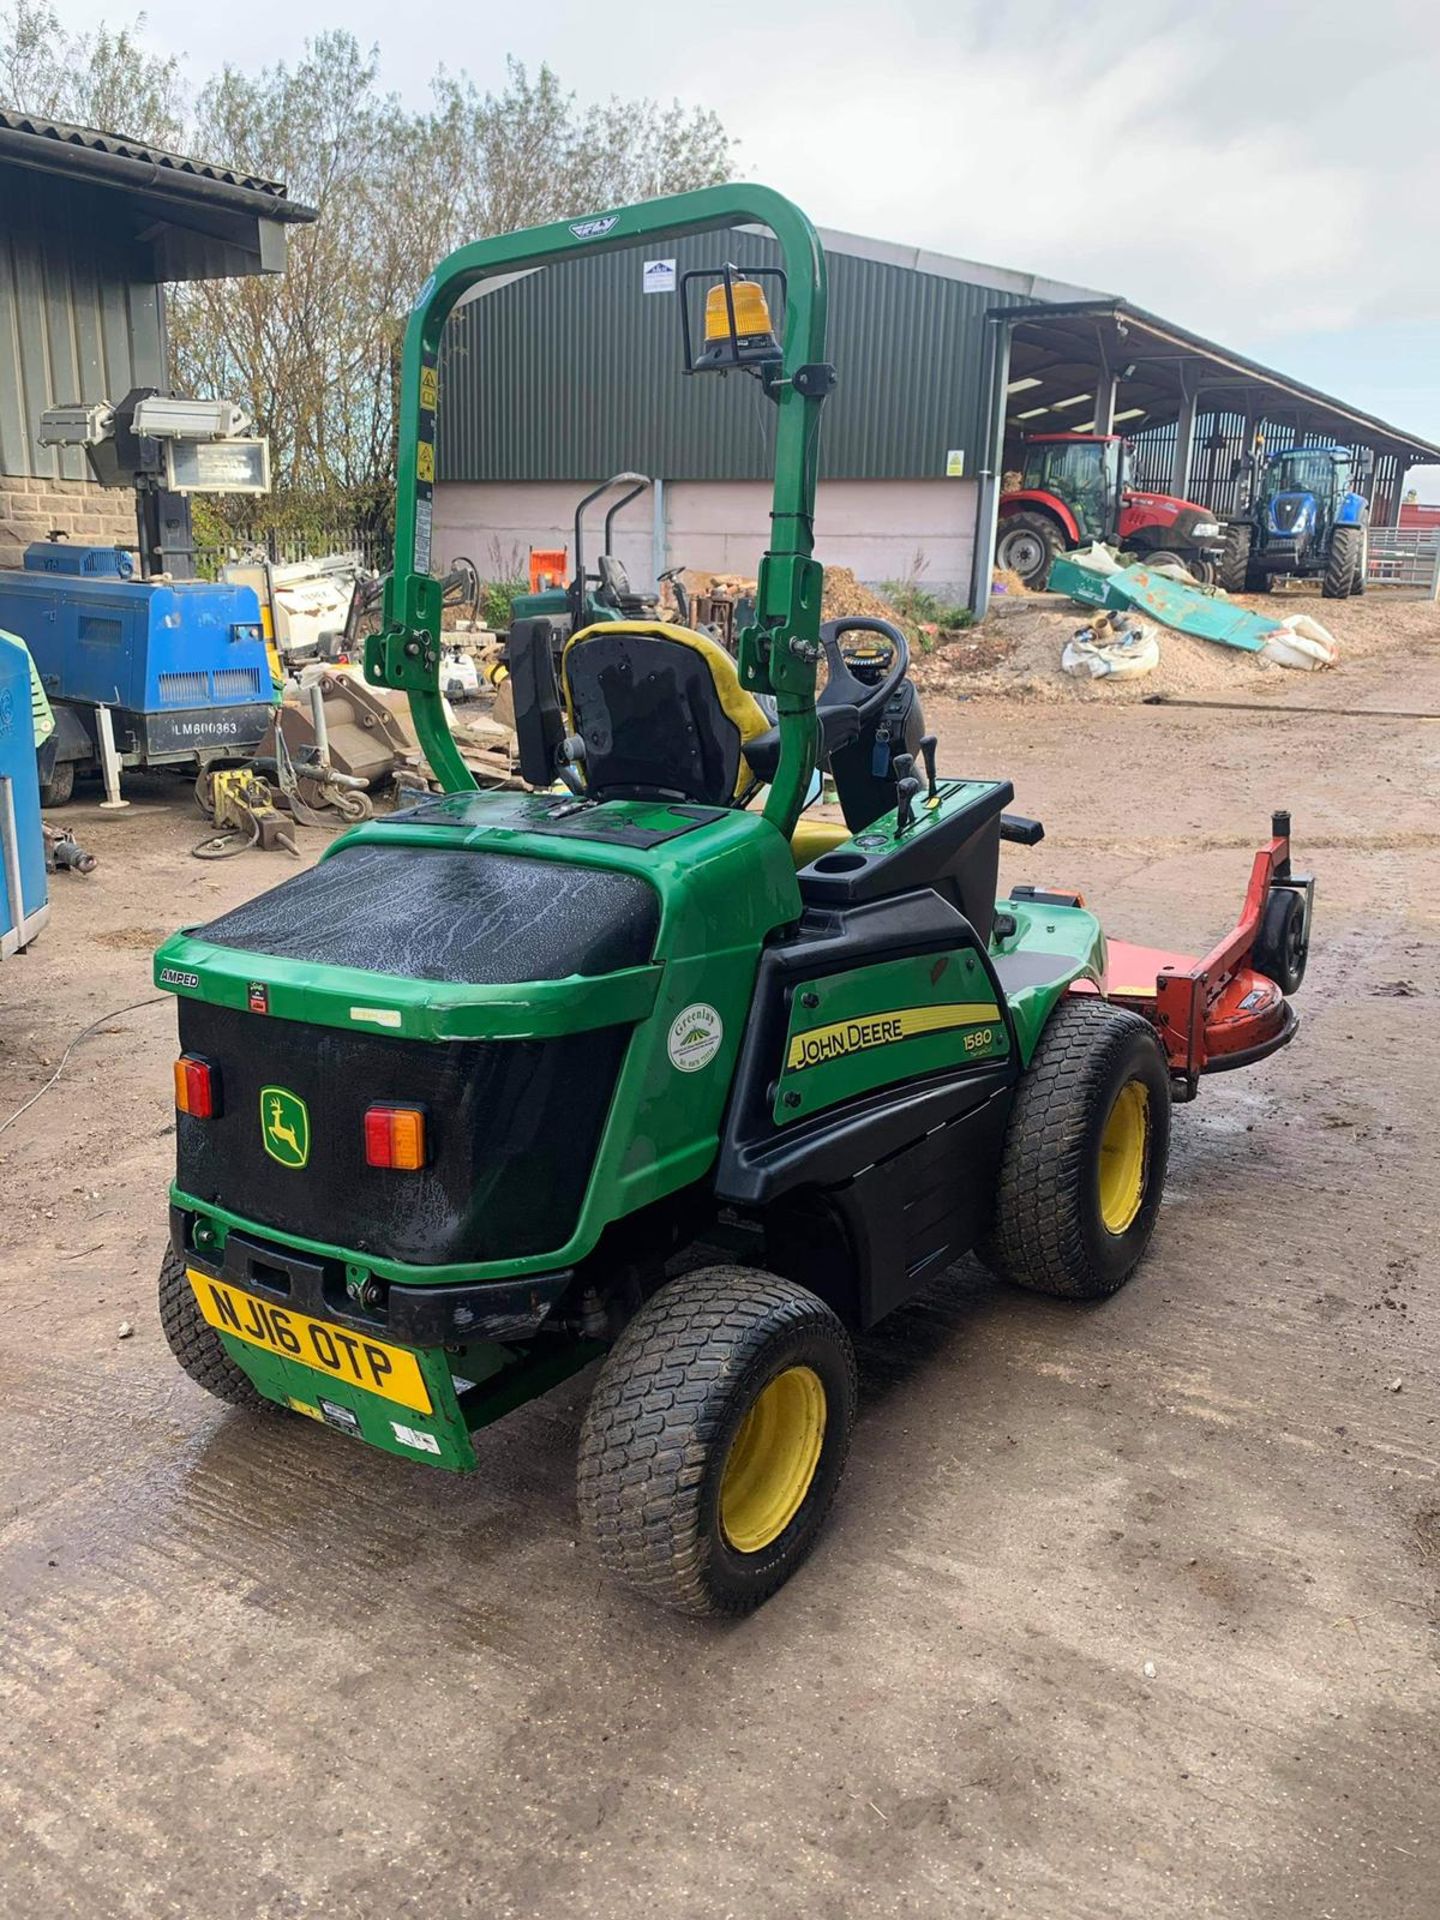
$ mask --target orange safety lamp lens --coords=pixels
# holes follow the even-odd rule
[[[208,1062],[189,1055],[182,1055],[174,1064],[175,1104],[179,1111],[192,1117],[208,1119],[217,1116],[219,1109],[219,1075]]]
[[[731,283],[735,321],[735,337],[740,340],[760,336],[773,337],[773,326],[767,300],[761,287],[753,281],[736,280]],[[709,289],[706,296],[705,337],[707,343],[731,339],[730,318],[725,286],[722,282]]]
[[[371,1166],[410,1171],[422,1169],[426,1163],[426,1130],[423,1109],[375,1104],[366,1110],[364,1121],[366,1161]]]

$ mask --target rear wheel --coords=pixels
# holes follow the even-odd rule
[[[1218,583],[1226,592],[1237,593],[1246,590],[1251,548],[1252,530],[1248,524],[1230,525],[1226,530],[1224,545],[1218,568]]]
[[[1360,551],[1351,586],[1351,596],[1360,596],[1366,592],[1368,581],[1368,528],[1361,531]]]
[[[1006,516],[1001,520],[996,550],[996,565],[1017,574],[1028,589],[1044,589],[1052,561],[1066,546],[1060,527],[1043,513],[1017,512]]]
[[[1052,1015],[1018,1089],[1003,1150],[994,1228],[983,1255],[1002,1278],[1035,1291],[1075,1298],[1103,1298],[1124,1283],[1148,1247],[1160,1205],[1168,1157],[1170,1094],[1168,1069],[1152,1029],[1141,1016],[1089,996],[1064,999]]]
[[[604,1569],[639,1594],[689,1615],[740,1614],[755,1608],[784,1583],[811,1550],[830,1505],[847,1455],[856,1401],[855,1363],[849,1338],[835,1313],[809,1290],[761,1271],[717,1266],[668,1282],[630,1322],[603,1367],[582,1431],[576,1488],[582,1525]]]
[[[1362,563],[1363,529],[1348,526],[1333,528],[1330,547],[1321,586],[1322,596],[1328,598],[1345,598],[1352,592],[1354,582]]]
[[[226,1351],[217,1332],[202,1317],[182,1261],[171,1248],[164,1257],[159,1276],[159,1304],[162,1330],[174,1357],[189,1377],[211,1394],[233,1406],[259,1410],[270,1405]]]

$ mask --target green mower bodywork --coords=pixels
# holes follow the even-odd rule
[[[769,190],[726,186],[476,244],[450,257],[426,285],[405,339],[395,568],[366,675],[408,695],[420,741],[445,792],[338,838],[314,869],[159,950],[154,977],[179,998],[182,1063],[204,1086],[181,1110],[162,1315],[181,1364],[223,1399],[278,1402],[409,1461],[473,1470],[473,1431],[606,1354],[582,1449],[581,1512],[600,1559],[629,1584],[689,1611],[740,1610],[766,1597],[809,1549],[839,1477],[855,1404],[848,1332],[868,1327],[975,1246],[1007,1276],[1056,1292],[1103,1294],[1125,1279],[1147,1244],[1163,1184],[1171,1089],[1193,1092],[1194,1057],[1166,1035],[1187,1017],[1145,984],[1106,998],[1107,946],[1098,919],[1072,894],[996,893],[1000,837],[1038,839],[1039,827],[1005,816],[1009,782],[937,777],[896,635],[888,679],[845,681],[844,634],[821,629],[821,571],[811,554],[818,420],[826,394],[824,256],[808,220]],[[564,641],[565,746],[522,793],[477,792],[443,719],[439,587],[429,568],[440,331],[459,296],[489,274],[751,221],[777,235],[787,271],[783,347],[707,337],[706,363],[757,374],[777,411],[773,535],[736,666],[681,629],[609,618]],[[848,820],[827,830],[800,818],[818,759],[835,769]],[[415,1165],[369,1157],[395,1112],[424,1139]],[[1294,903],[1310,904],[1278,837],[1271,858],[1295,958]],[[678,1273],[695,1245],[726,1248],[732,1263]],[[832,666],[817,720],[816,679],[823,642]]]

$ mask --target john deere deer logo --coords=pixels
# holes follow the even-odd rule
[[[278,1164],[293,1169],[303,1168],[308,1161],[310,1146],[310,1123],[307,1104],[297,1095],[281,1087],[267,1086],[261,1090],[260,1101],[262,1140],[266,1151]]]

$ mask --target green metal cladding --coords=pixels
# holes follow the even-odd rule
[[[688,378],[682,373],[677,294],[643,292],[643,263],[650,258],[675,259],[678,274],[712,264],[778,266],[780,249],[768,235],[723,230],[640,248],[565,260],[461,306],[451,319],[441,354],[437,476],[443,481],[588,481],[628,467],[672,480],[763,480],[774,472],[774,411],[747,378]],[[839,386],[825,406],[820,472],[826,479],[943,477],[950,450],[964,450],[968,475],[979,465],[987,312],[1021,298],[979,285],[829,250],[830,310],[827,356],[839,368]]]

